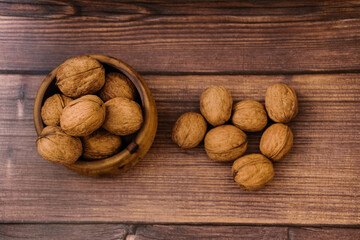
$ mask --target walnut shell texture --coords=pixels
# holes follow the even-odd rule
[[[89,135],[101,127],[105,119],[105,108],[102,100],[98,97],[94,95],[86,95],[84,96],[72,101],[64,108],[60,118],[60,125],[64,132],[72,136],[84,136]]]
[[[276,123],[267,128],[264,132],[261,138],[260,143],[260,150],[262,154],[275,161],[279,161],[281,159],[290,151],[293,144],[293,134],[291,130],[288,126],[281,123]]]
[[[242,188],[246,190],[257,190],[261,188],[266,184],[273,179],[274,175],[274,170],[273,165],[271,161],[261,154],[250,154],[243,156],[238,159],[233,163],[232,170],[233,177],[235,182]]]
[[[123,74],[115,72],[111,72],[111,73],[106,74],[106,77],[105,84],[99,93],[99,95],[105,102],[113,98],[118,97],[122,97],[127,98],[131,100],[134,100],[136,95],[136,90],[134,84],[126,77]]]
[[[37,149],[39,154],[45,159],[49,161],[61,164],[72,164],[81,156],[82,152],[82,145],[81,140],[77,137],[70,136],[63,132],[61,128],[57,126],[48,126],[44,128],[36,142]]]
[[[212,129],[206,134],[204,142],[206,152],[209,157],[214,160],[219,161],[230,161],[234,160],[244,154],[247,148],[247,135],[243,131],[236,127],[232,125],[223,125]]]
[[[103,66],[95,59],[88,56],[78,56],[67,60],[59,66],[56,76],[56,84],[62,93],[67,96],[76,98],[83,95],[92,94],[100,90],[104,86],[105,80],[105,71]]]
[[[257,132],[263,130],[267,124],[267,114],[263,105],[256,101],[250,100],[246,100],[237,103],[234,105],[232,119],[233,124],[242,130],[248,132]]]
[[[295,118],[298,113],[298,102],[296,94],[293,88],[287,85],[280,83],[271,86],[267,88],[265,99],[265,105],[269,116],[273,121],[277,122],[286,123],[290,122],[294,118]]]
[[[87,159],[93,159],[93,160],[106,158],[111,156],[118,152],[119,149],[122,143],[121,138],[102,129],[100,129],[89,135],[82,138],[83,148],[83,157]]]
[[[63,109],[67,104],[73,100],[74,99],[72,99],[61,94],[55,94],[46,99],[41,109],[41,116],[43,121],[45,125],[51,126],[55,126],[59,125],[60,121],[60,117]]]
[[[143,117],[141,108],[139,104],[129,99],[121,97],[117,97],[108,101],[104,104],[106,108],[106,119],[103,125],[103,128],[113,134],[123,136],[131,134],[139,130],[143,122]]]
[[[197,146],[203,139],[207,129],[207,124],[205,120],[201,114],[193,112],[188,112],[181,115],[177,120],[172,130],[172,139],[179,147],[184,148],[193,148]]]
[[[202,114],[209,123],[214,126],[218,126],[223,124],[229,120],[231,116],[233,101],[232,97],[229,91],[225,87],[219,86],[211,86],[204,91],[201,95],[200,100],[200,110]]]

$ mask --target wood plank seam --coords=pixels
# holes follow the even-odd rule
[[[140,74],[144,76],[148,75],[167,76],[186,76],[191,75],[195,76],[220,75],[227,75],[231,76],[236,75],[263,76],[261,75],[273,76],[282,75],[286,76],[297,75],[307,75],[330,74],[355,74],[360,73],[360,68],[355,69],[337,70],[315,70],[293,71],[285,71],[287,70],[281,71],[203,71],[199,72],[195,71],[164,71],[166,70],[160,71],[139,71]],[[44,70],[22,70],[4,69],[0,69],[0,75],[29,75],[31,76],[42,75],[44,79],[45,77],[52,69]]]

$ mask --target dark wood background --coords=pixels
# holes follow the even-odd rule
[[[252,239],[360,239],[360,182],[360,1],[152,1],[55,1],[0,0],[0,224],[0,239]],[[91,53],[109,55],[127,62],[143,75],[153,93],[158,106],[159,126],[153,146],[147,155],[136,167],[115,178],[95,179],[78,175],[61,166],[46,162],[37,153],[35,145],[36,136],[33,124],[32,112],[33,102],[38,86],[51,69],[70,57]],[[246,192],[237,187],[231,177],[231,163],[215,163],[207,157],[202,145],[190,150],[180,150],[171,141],[171,127],[178,116],[187,111],[199,111],[199,98],[202,91],[210,85],[224,85],[230,90],[235,101],[252,99],[263,102],[266,88],[276,82],[283,82],[293,87],[298,94],[300,113],[290,125],[294,133],[294,147],[283,161],[275,164],[275,178],[268,186],[258,192]],[[260,133],[249,134],[249,152],[258,152]]]

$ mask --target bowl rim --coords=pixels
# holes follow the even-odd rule
[[[64,165],[75,171],[84,171],[89,172],[94,171],[98,171],[102,169],[111,169],[115,167],[120,168],[131,162],[126,160],[130,158],[130,156],[138,151],[138,149],[144,147],[149,149],[142,149],[141,157],[143,157],[148,151],[154,140],[157,129],[157,111],[155,101],[145,81],[140,74],[135,71],[130,65],[118,59],[109,56],[97,54],[80,55],[82,56],[89,56],[99,61],[100,63],[105,64],[117,70],[128,78],[135,86],[139,94],[141,101],[142,109],[144,117],[144,121],[142,126],[136,135],[135,139],[124,149],[120,152],[110,157],[104,159],[89,161],[77,161],[70,165]],[[61,64],[60,64],[52,70],[45,78],[40,85],[36,94],[33,109],[33,116],[36,133],[39,137],[44,127],[41,117],[41,109],[45,94],[51,83],[56,80],[56,74],[58,69]],[[143,143],[150,140],[151,142],[148,147]]]

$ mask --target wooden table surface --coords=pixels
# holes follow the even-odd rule
[[[0,239],[255,239],[360,239],[360,137],[360,1],[175,1],[60,1],[0,0]],[[35,146],[36,134],[34,129],[32,111],[35,94],[42,80],[56,66],[68,58],[89,53],[103,54],[119,58],[134,67],[146,80],[157,102],[159,122],[156,138],[148,154],[132,169],[118,177],[97,179],[81,176],[61,166],[47,162],[38,155]],[[207,157],[202,144],[195,149],[181,150],[171,142],[171,128],[178,116],[187,111],[199,111],[199,98],[202,91],[210,85],[223,85],[229,89],[235,101],[254,99],[263,103],[266,87],[279,81],[288,84],[296,90],[299,100],[299,114],[290,125],[294,133],[294,147],[284,160],[275,164],[275,177],[269,185],[256,192],[244,192],[233,182],[230,163],[216,163]],[[248,134],[249,141],[248,153],[257,152],[261,133]]]

